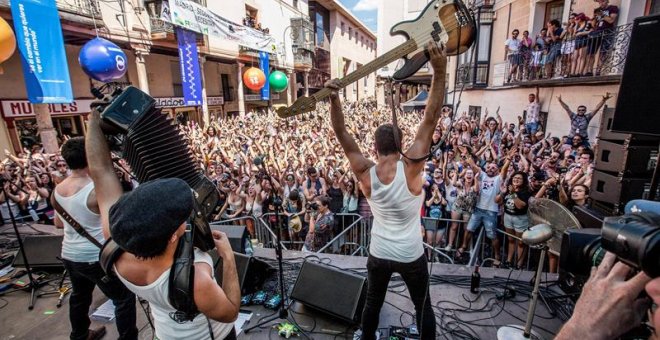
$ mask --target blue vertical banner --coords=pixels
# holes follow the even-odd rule
[[[22,64],[28,99],[32,103],[69,103],[73,102],[73,96],[62,32],[58,11],[54,0],[11,0],[11,7],[12,17]]]
[[[261,100],[269,100],[270,96],[269,72],[269,53],[260,51],[259,54],[259,67],[263,72],[265,76],[265,83],[263,87],[260,91],[261,91]]]
[[[195,32],[176,27],[176,31],[179,54],[179,61],[185,105],[194,106],[202,105],[202,87],[200,69],[197,48]]]

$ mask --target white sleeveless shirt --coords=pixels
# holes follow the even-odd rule
[[[412,195],[408,187],[404,169],[403,161],[397,161],[396,172],[394,179],[390,184],[386,185],[380,182],[377,175],[375,166],[370,168],[371,197],[367,199],[374,217],[371,233],[371,240],[369,248],[370,254],[378,258],[405,263],[413,262],[424,254],[420,224],[421,209],[424,197],[423,192],[419,195]]]
[[[70,215],[94,238],[102,244],[105,242],[102,231],[101,216],[91,211],[87,206],[87,201],[90,194],[94,188],[94,184],[91,180],[88,184],[72,196],[65,197],[61,195],[55,190],[54,194],[57,201],[66,211]],[[75,262],[91,263],[99,261],[99,253],[100,249],[86,238],[82,236],[58,214],[58,216],[64,225],[64,235],[61,256],[64,259]]]
[[[233,327],[233,323],[228,324],[209,319],[204,315],[200,313],[191,321],[182,323],[178,323],[171,318],[169,314],[177,312],[169,302],[168,298],[170,269],[162,273],[159,278],[150,284],[145,286],[138,286],[124,279],[115,268],[115,272],[124,285],[136,295],[149,302],[155,325],[155,335],[160,340],[185,339],[206,340],[210,338],[208,321],[213,329],[215,339],[222,339],[229,335]],[[194,263],[206,263],[211,267],[213,276],[213,263],[210,255],[195,248],[194,257]]]

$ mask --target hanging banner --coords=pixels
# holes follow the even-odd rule
[[[235,41],[240,45],[248,47],[255,50],[273,53],[277,47],[275,39],[271,36],[255,29],[234,23],[214,13],[206,7],[191,1],[185,0],[169,0],[169,7],[166,7],[168,2],[163,1],[163,9],[161,12],[161,19],[180,27],[202,34],[215,36],[225,40]]]
[[[18,47],[20,52],[23,71],[29,102],[34,103],[71,103],[73,99],[72,90],[58,11],[54,0],[11,0],[11,10]]]
[[[186,105],[198,106],[202,104],[202,89],[201,78],[195,33],[178,27],[177,26],[176,31],[179,53],[179,62],[180,66],[184,99]]]
[[[265,76],[266,81],[264,85],[261,90],[261,100],[269,100],[270,90],[270,85],[268,80],[269,78],[269,54],[265,52],[259,52],[259,66]]]

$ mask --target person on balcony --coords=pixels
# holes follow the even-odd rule
[[[572,62],[573,68],[571,72],[571,76],[578,77],[584,75],[585,66],[587,55],[588,36],[592,32],[593,28],[591,21],[584,13],[579,13],[576,17],[575,42],[575,51],[572,56]]]
[[[521,40],[519,53],[521,57],[521,69],[520,71],[522,80],[527,80],[531,79],[529,72],[530,63],[532,56],[532,50],[534,42],[529,36],[529,31],[524,31]]]
[[[558,56],[560,56],[562,43],[562,39],[561,37],[564,30],[563,29],[559,21],[554,19],[547,23],[547,31],[546,44],[548,47],[548,53],[545,65],[545,78],[551,78],[553,74],[553,69],[554,63]]]
[[[610,5],[608,0],[597,0],[599,6],[594,11],[593,23],[594,29],[590,34],[588,49],[587,67],[585,76],[593,76],[593,72],[596,55],[599,50],[599,62],[595,74],[600,75],[603,64],[609,51],[613,46],[615,34],[615,27],[617,22],[619,10],[618,6]]]
[[[518,80],[518,68],[521,63],[520,48],[521,41],[518,40],[519,30],[517,29],[513,29],[511,38],[510,38],[505,41],[505,50],[510,69],[508,77],[507,82],[511,82],[513,77],[513,80]]]

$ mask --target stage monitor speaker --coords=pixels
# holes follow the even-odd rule
[[[307,306],[350,323],[359,323],[366,295],[366,277],[325,265],[308,261],[304,261],[290,296],[294,300],[298,301]]]
[[[634,20],[632,31],[630,39],[622,78],[616,106],[616,112],[613,119],[612,128],[614,132],[653,135],[660,136],[660,124],[658,124],[657,107],[657,95],[660,91],[660,68],[657,63],[660,52],[660,15],[641,17]],[[617,53],[619,47],[616,43],[610,53]]]
[[[608,141],[600,140],[598,143],[597,153],[595,161],[595,169],[598,170],[612,172],[626,176],[645,177],[651,177],[653,173],[658,157],[658,146],[657,142],[652,145],[630,145],[630,141],[625,141],[621,144]]]
[[[251,294],[261,289],[265,281],[274,272],[274,268],[265,262],[250,256],[234,252],[239,283],[241,290],[241,296]],[[208,252],[211,256],[215,265],[215,278],[217,283],[222,287],[223,275],[223,260],[217,255],[217,251],[214,249]]]
[[[211,224],[210,226],[212,230],[218,230],[225,233],[229,239],[231,246],[233,251],[243,254],[251,255],[253,251],[249,234],[248,230],[245,226],[237,225],[233,225]]]
[[[63,236],[59,235],[32,235],[24,237],[23,244],[26,256],[31,267],[36,268],[63,268],[63,263],[58,259],[61,255]],[[24,267],[25,263],[21,251],[18,251],[13,264],[14,267]]]

